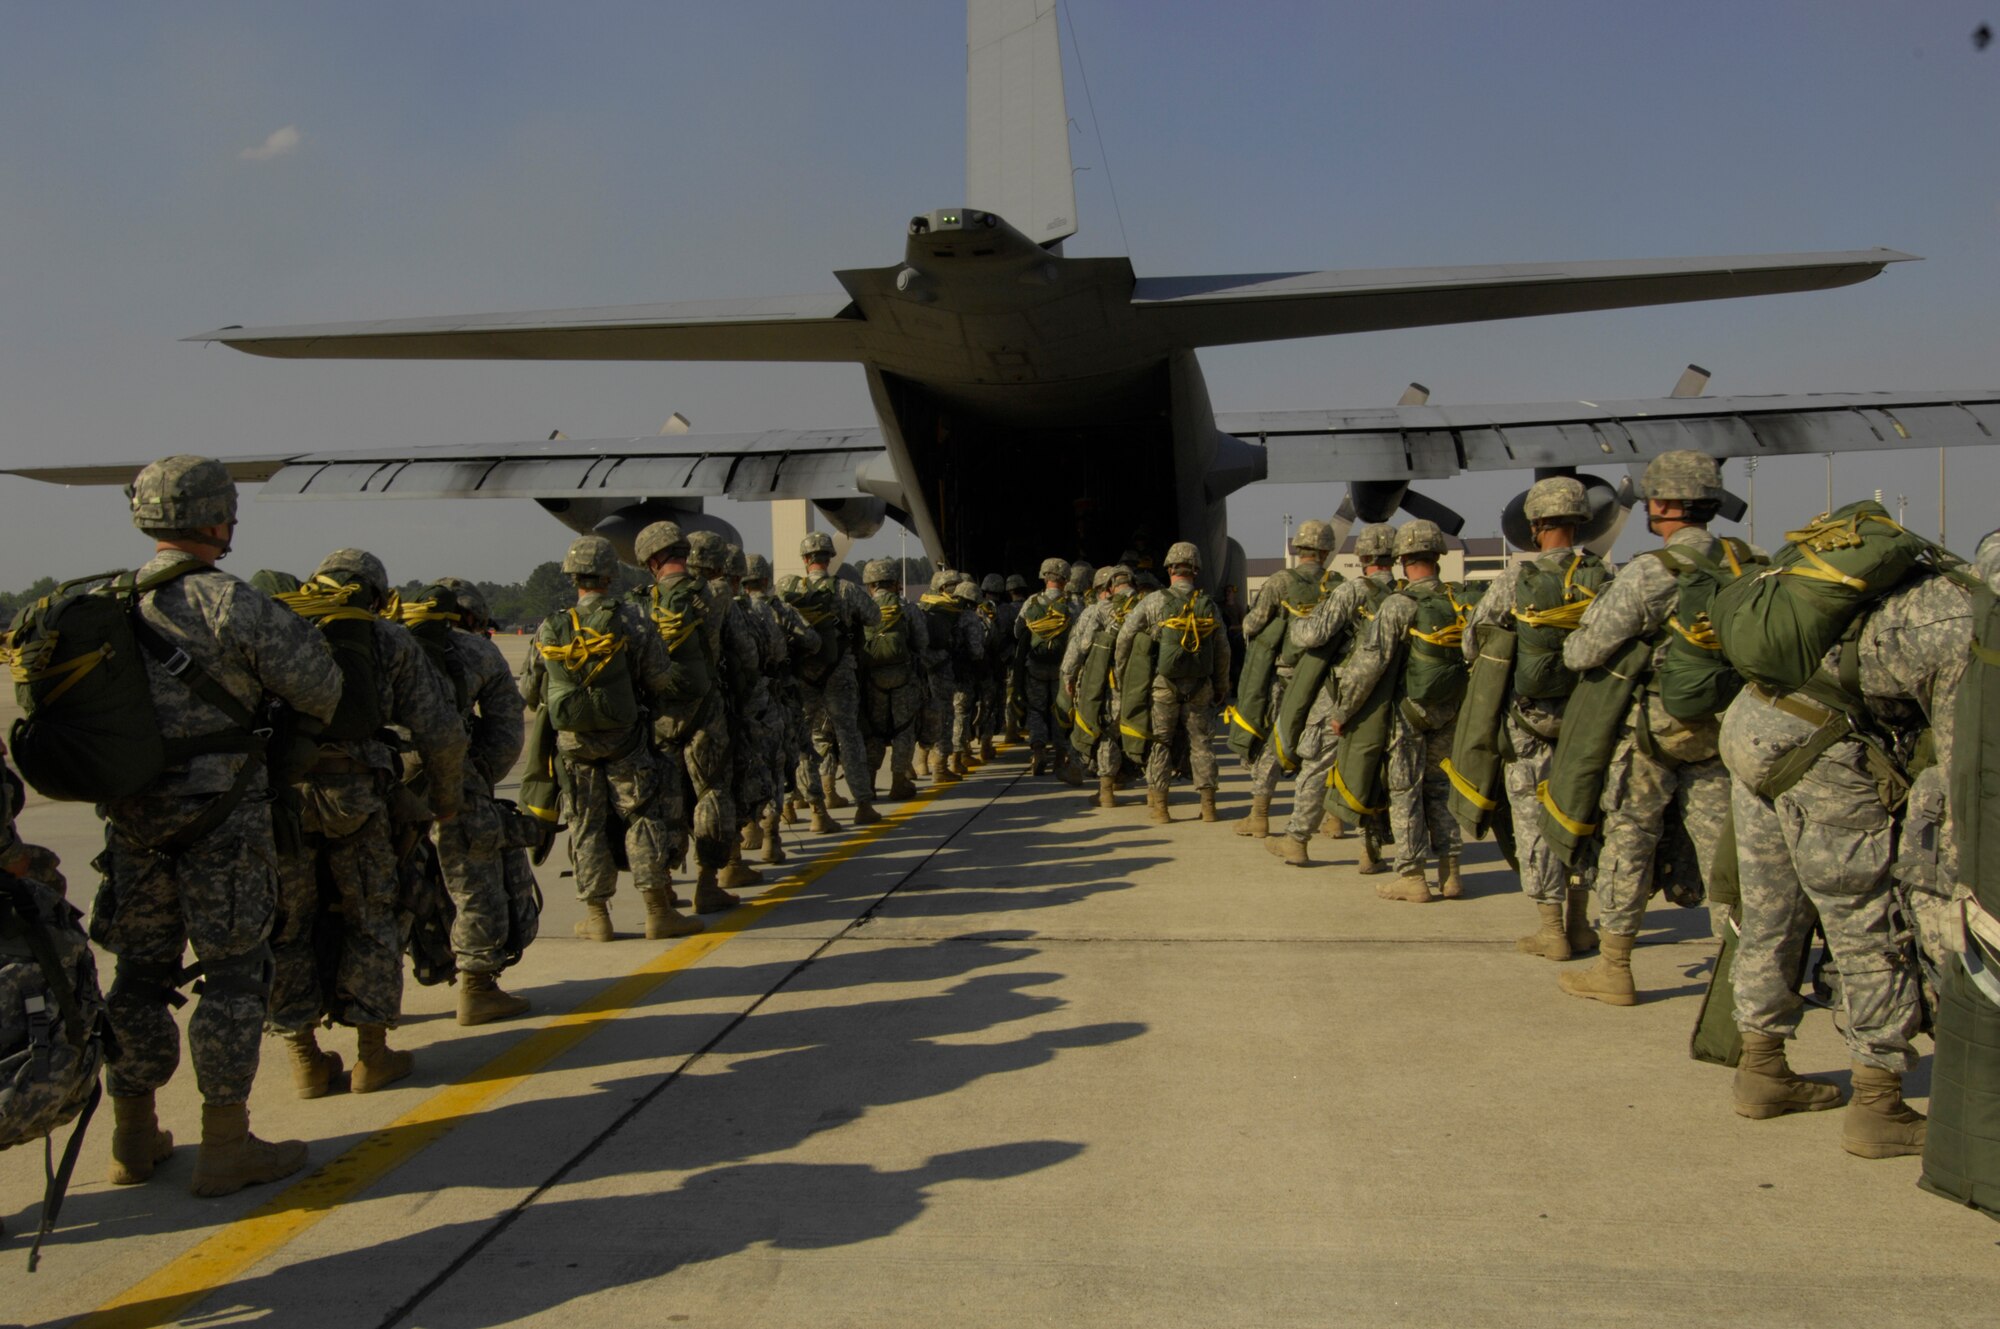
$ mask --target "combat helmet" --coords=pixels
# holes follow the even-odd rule
[[[1070,575],[1070,565],[1066,560],[1059,558],[1048,558],[1043,560],[1039,567],[1039,577],[1044,584],[1050,581],[1066,582]]]
[[[747,577],[747,560],[743,550],[739,546],[732,544],[727,547],[727,554],[723,571],[726,577],[740,581]]]
[[[1027,579],[1019,573],[1008,575],[1005,580],[1005,590],[1010,593],[1017,591],[1026,591],[1028,587]]]
[[[1130,586],[1135,584],[1135,572],[1124,564],[1113,564],[1103,570],[1106,577],[1106,585],[1115,591],[1120,585]]]
[[[608,580],[615,576],[617,563],[615,552],[609,540],[601,536],[585,535],[575,540],[569,548],[559,570],[570,576],[601,580]]]
[[[930,590],[934,595],[948,595],[960,576],[956,570],[941,566],[933,571],[930,581]]]
[[[356,548],[342,548],[334,551],[323,559],[313,574],[315,579],[325,578],[339,584],[360,583],[376,608],[387,605],[390,594],[390,584],[384,563],[373,554]]]
[[[977,602],[979,598],[979,590],[977,584],[969,578],[964,578],[956,584],[951,593],[955,599],[969,603]]]
[[[1102,591],[1109,588],[1112,575],[1119,570],[1116,565],[1107,565],[1097,569],[1093,576],[1091,586],[1094,591]]]
[[[720,575],[727,562],[727,543],[722,536],[712,531],[697,530],[688,536],[688,562],[690,567],[709,577]]]
[[[1365,564],[1379,563],[1394,556],[1397,537],[1396,529],[1386,521],[1365,525],[1357,535],[1355,543],[1355,554]]]
[[[170,538],[181,533],[215,525],[233,525],[237,520],[237,489],[224,464],[213,459],[179,454],[148,464],[126,488],[134,526],[155,538]]]
[[[454,576],[436,578],[436,585],[451,590],[456,597],[467,628],[473,631],[482,631],[491,625],[491,614],[482,594],[473,582]]]
[[[820,559],[831,560],[835,552],[834,543],[829,535],[822,532],[809,532],[800,542],[799,552],[802,558],[809,561]]]
[[[1323,554],[1333,549],[1335,545],[1334,533],[1330,523],[1314,519],[1301,522],[1293,534],[1292,545],[1295,550],[1306,550]]]
[[[1005,593],[1006,587],[1004,578],[999,573],[989,573],[981,580],[981,589],[983,593],[996,595]]]
[[[635,557],[641,565],[649,565],[655,558],[665,555],[671,558],[685,559],[688,555],[689,541],[678,524],[671,521],[658,521],[649,524],[640,531],[634,542]]]
[[[744,577],[747,582],[760,582],[768,585],[772,572],[771,561],[760,552],[746,555]]]
[[[1528,491],[1523,502],[1523,514],[1530,521],[1577,522],[1589,517],[1589,505],[1582,481],[1570,476],[1556,476],[1537,480]]]
[[[1715,460],[1705,454],[1691,450],[1676,450],[1661,454],[1648,463],[1643,476],[1642,488],[1645,498],[1653,500],[1688,502],[1714,502],[1719,499],[1721,486],[1719,468]]]
[[[280,570],[260,569],[249,578],[249,584],[268,595],[296,592],[300,586],[300,581],[296,576]]]
[[[1185,541],[1179,541],[1171,545],[1167,551],[1164,563],[1168,569],[1178,566],[1191,566],[1197,573],[1201,568],[1200,551],[1195,544]]]
[[[862,577],[864,585],[872,587],[897,585],[898,579],[894,561],[886,558],[869,559],[864,566]]]
[[[1396,532],[1393,550],[1394,557],[1435,557],[1443,554],[1447,547],[1443,531],[1434,521],[1418,518],[1405,523]]]

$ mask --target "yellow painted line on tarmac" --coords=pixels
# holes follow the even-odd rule
[[[955,785],[930,787],[886,816],[879,825],[862,828],[794,876],[782,879],[696,936],[681,941],[505,1051],[463,1079],[443,1087],[408,1112],[280,1192],[256,1210],[216,1232],[147,1277],[72,1323],[72,1329],[144,1329],[171,1319],[321,1221],[345,1203],[617,1017],[626,1013],[675,974],[696,964],[786,900],[842,864]]]

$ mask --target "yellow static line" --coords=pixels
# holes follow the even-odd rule
[[[467,1078],[441,1088],[411,1110],[276,1195],[253,1212],[217,1231],[149,1276],[72,1323],[72,1329],[141,1329],[167,1321],[312,1227],[349,1200],[621,1014],[628,1011],[676,973],[694,965],[777,906],[841,864],[946,791],[948,786],[928,789],[886,816],[880,825],[863,828],[792,878],[784,879],[697,934],[668,949],[485,1064]]]

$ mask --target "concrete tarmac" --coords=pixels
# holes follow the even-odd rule
[[[183,1143],[148,1186],[105,1185],[108,1112],[100,1117],[40,1273],[23,1272],[42,1185],[39,1150],[0,1154],[0,1323],[497,1326],[504,1324],[1550,1324],[1989,1323],[2000,1294],[2000,1226],[1917,1191],[1918,1159],[1863,1162],[1840,1152],[1838,1112],[1752,1123],[1730,1111],[1728,1072],[1688,1060],[1686,1046],[1712,953],[1702,910],[1654,909],[1634,965],[1646,1001],[1623,1011],[1561,995],[1554,964],[1514,952],[1534,916],[1489,844],[1472,849],[1465,900],[1416,906],[1379,901],[1346,842],[1314,841],[1327,866],[1289,869],[1223,824],[1200,825],[1183,789],[1172,827],[1149,826],[1140,796],[1106,813],[1050,778],[1028,779],[1020,749],[872,832],[801,838],[767,899],[688,943],[643,942],[629,887],[612,907],[625,939],[606,946],[571,940],[574,894],[551,860],[542,938],[505,982],[536,1002],[530,1019],[460,1030],[448,988],[409,987],[398,1044],[418,1051],[415,1077],[375,1095],[296,1101],[272,1043],[251,1106],[259,1134],[309,1139],[316,1171],[217,1201],[187,1195],[199,1106],[186,1065],[162,1097],[162,1117]],[[86,809],[35,807],[25,831],[61,851],[82,904],[97,836]],[[1846,1080],[1845,1051],[1825,1014],[1812,1015],[1793,1054],[1796,1067]],[[1248,803],[1230,769],[1224,817]]]

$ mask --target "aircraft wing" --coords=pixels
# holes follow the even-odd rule
[[[561,310],[249,328],[231,326],[184,339],[197,342],[218,342],[248,353],[279,358],[579,360],[841,361],[858,360],[860,317],[845,292],[806,296],[663,303]]]
[[[759,434],[681,434],[620,439],[542,441],[346,450],[222,459],[239,482],[264,482],[263,498],[564,498],[727,497],[740,500],[829,499],[864,496],[856,481],[856,470],[884,453],[879,429],[822,431],[772,431]],[[13,468],[4,473],[65,485],[128,484],[145,462]]]
[[[1694,449],[1719,458],[1988,445],[2000,438],[2000,390],[1973,392],[1814,394],[1491,405],[1408,405],[1345,411],[1300,411],[1217,414],[1219,430],[1265,448],[1267,483],[1372,481],[1438,478],[1461,472],[1637,463],[1672,449]]]
[[[1913,260],[1915,256],[1880,248],[1862,251],[1629,261],[1603,261],[1138,279],[1132,297],[1135,316],[1167,345],[1189,347],[1249,343],[1391,329],[1815,290],[1848,285],[1876,276],[1888,263]]]

